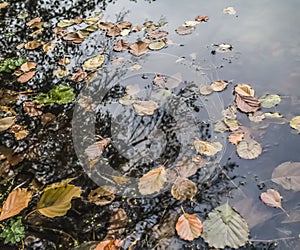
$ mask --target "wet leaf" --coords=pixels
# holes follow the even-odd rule
[[[70,62],[70,58],[66,57],[64,57],[60,59],[58,63],[58,64],[62,66],[66,66],[66,65],[70,64],[71,60]]]
[[[171,193],[174,198],[181,201],[188,200],[192,200],[194,196],[195,196],[197,191],[197,187],[195,183],[188,179],[183,177],[179,177],[173,185],[171,189]]]
[[[163,87],[167,81],[167,77],[157,74],[156,74],[153,80],[153,85],[155,85],[157,87]]]
[[[129,48],[130,44],[126,41],[122,39],[120,40],[118,40],[115,45],[114,44],[113,50],[118,52],[126,50]]]
[[[264,113],[260,111],[256,111],[256,112],[248,114],[248,116],[249,120],[257,123],[260,122],[265,119],[265,115]]]
[[[100,56],[96,56],[89,59],[84,62],[83,67],[84,70],[94,70],[98,68],[103,64],[104,60],[104,55],[98,55]]]
[[[179,217],[177,222],[176,225],[176,230],[180,238],[184,239],[185,240],[191,241],[197,238],[201,235],[202,229],[202,223],[198,217],[194,214],[189,214],[185,213]]]
[[[280,103],[281,99],[282,98],[278,95],[274,94],[267,94],[259,98],[260,103],[262,107],[266,108],[270,108],[274,107],[278,104]]]
[[[16,124],[12,126],[9,131],[11,133],[13,133],[16,140],[21,140],[25,138],[29,133],[29,131],[24,128],[24,127],[20,125],[16,125]]]
[[[212,142],[204,141],[197,139],[194,140],[194,145],[198,153],[201,154],[208,156],[212,156],[216,154],[218,152],[222,150],[222,144],[219,142]]]
[[[272,174],[272,181],[282,186],[284,189],[289,190],[300,191],[300,162],[284,162],[275,168]]]
[[[131,95],[127,95],[123,96],[123,97],[119,99],[119,103],[126,106],[131,105],[136,101],[134,97]]]
[[[91,202],[99,206],[103,206],[109,204],[113,202],[115,198],[115,194],[116,190],[115,187],[111,186],[101,186],[93,190],[89,193],[88,198],[89,202]]]
[[[227,81],[219,80],[217,81],[216,81],[212,83],[211,84],[210,86],[212,90],[218,92],[222,91],[227,87],[228,83]]]
[[[124,232],[125,231],[128,220],[127,214],[126,213],[124,209],[120,208],[119,208],[114,211],[110,218],[109,223],[110,224],[108,228],[107,229],[107,234],[105,237],[105,239],[116,239],[121,237]]]
[[[167,178],[166,175],[166,173],[164,165],[163,165],[159,167],[151,170],[142,176],[139,181],[138,186],[140,193],[144,195],[152,194],[156,192],[158,192],[163,188]]]
[[[209,19],[209,17],[205,15],[199,15],[195,17],[195,21],[202,22],[207,22]]]
[[[4,131],[11,127],[15,122],[15,116],[10,116],[12,117],[8,117],[2,118],[0,120],[0,132]]]
[[[300,133],[300,116],[297,116],[293,118],[290,120],[290,127],[297,130],[298,133]]]
[[[149,33],[149,37],[152,39],[156,39],[156,40],[164,38],[168,35],[168,32],[166,31],[160,30],[157,30],[153,31]]]
[[[132,96],[137,94],[141,91],[139,85],[137,84],[133,85],[130,85],[126,86],[125,91],[127,95],[131,95]]]
[[[43,51],[47,53],[48,52],[53,50],[56,46],[57,45],[49,42],[43,45]]]
[[[204,240],[208,243],[210,247],[217,248],[224,248],[227,246],[233,248],[237,248],[242,246],[246,244],[248,240],[249,232],[248,226],[245,220],[235,211],[226,203],[226,204],[220,206],[211,211],[208,215],[208,218],[204,221],[203,226],[203,232],[202,236]]]
[[[37,17],[33,19],[32,19],[25,24],[30,27],[37,23],[40,23],[42,19],[40,18],[42,17]]]
[[[260,197],[261,199],[266,205],[277,208],[281,208],[282,210],[281,199],[282,199],[278,191],[277,191],[273,189],[268,189],[267,191],[260,194]]]
[[[60,67],[56,69],[53,71],[53,73],[57,78],[61,78],[65,77],[69,75],[69,70],[67,68],[63,67]]]
[[[187,157],[185,155],[181,160],[176,163],[174,170],[176,170],[176,171],[180,177],[189,177],[195,174],[198,170],[199,169],[206,165],[207,162],[200,156],[196,157],[191,160]]]
[[[10,193],[4,203],[2,207],[0,218],[0,221],[16,215],[20,213],[23,209],[27,207],[32,197],[32,196],[31,192],[26,189],[28,188],[17,188]]]
[[[0,3],[0,9],[7,7],[9,4],[8,2],[4,2]]]
[[[133,71],[134,70],[139,70],[143,67],[141,65],[137,64],[133,64],[133,65],[129,67],[129,70]]]
[[[23,83],[27,82],[35,75],[36,71],[34,70],[32,71],[30,71],[25,73],[18,77],[17,81],[21,83]]]
[[[130,45],[129,49],[130,48],[129,52],[134,55],[136,56],[140,56],[144,54],[148,51],[148,44],[142,41],[137,41],[137,42],[131,45]]]
[[[193,27],[197,25],[198,23],[199,25],[199,22],[194,20],[195,21],[185,21],[183,25],[183,26],[188,27]]]
[[[238,94],[236,94],[236,96],[235,101],[237,106],[241,111],[246,113],[253,112],[257,111],[260,107],[260,103],[258,99],[254,97],[250,96],[242,96]]]
[[[177,34],[182,35],[186,35],[190,34],[194,31],[194,27],[180,26],[175,30]]]
[[[209,95],[214,92],[213,91],[213,90],[210,85],[202,85],[200,88],[200,94],[203,95]]]
[[[77,82],[77,83],[83,81],[87,76],[87,74],[83,69],[79,69],[78,71],[72,74],[71,79],[72,81]]]
[[[71,207],[71,200],[75,198],[79,198],[82,192],[80,188],[70,184],[60,187],[47,189],[47,190],[43,192],[42,196],[39,201],[37,205],[37,211],[47,217],[52,218],[59,216],[64,216]]]
[[[122,242],[122,240],[114,239],[110,239],[112,240],[105,240],[100,242],[93,250],[121,250]]]
[[[232,7],[228,7],[223,9],[223,13],[225,13],[231,15],[235,15],[236,14],[236,10]]]
[[[151,42],[148,46],[150,50],[159,50],[165,47],[166,46],[166,42],[163,40],[159,40],[161,41],[155,41]]]
[[[46,113],[42,115],[41,122],[42,126],[44,126],[48,123],[54,120],[56,117],[54,114],[50,113]]]
[[[34,41],[27,42],[24,46],[25,48],[29,50],[33,50],[43,45],[43,42],[39,40],[32,40]]]
[[[84,40],[84,38],[80,37],[78,33],[74,32],[70,32],[68,33],[63,35],[63,39],[67,41],[72,41],[74,43],[78,44],[83,42]]]
[[[254,159],[258,157],[262,152],[262,148],[260,144],[256,141],[252,139],[248,139],[240,142],[237,146],[237,153],[241,158],[246,159]]]
[[[25,63],[21,65],[20,70],[24,72],[27,72],[31,70],[31,69],[35,69],[36,67],[36,63],[32,62],[25,62]]]
[[[237,120],[236,119],[226,118],[225,117],[224,122],[228,127],[230,130],[230,131],[234,131],[238,129],[239,128],[239,124]]]
[[[110,37],[112,37],[119,36],[121,33],[121,29],[116,25],[115,25],[111,27],[107,30],[106,35]]]
[[[134,109],[137,114],[142,116],[145,115],[153,115],[155,110],[159,107],[157,103],[156,102],[149,100],[151,101],[135,101],[133,104]]]
[[[37,116],[42,115],[42,111],[39,109],[43,107],[43,105],[42,104],[34,103],[36,102],[26,101],[27,102],[23,102],[23,108],[25,113],[31,116]]]
[[[87,156],[89,161],[93,160],[98,157],[101,156],[104,150],[111,141],[111,139],[109,138],[105,138],[89,146],[85,149],[85,153]]]
[[[217,48],[216,51],[222,53],[227,52],[232,50],[232,45],[223,43],[218,45],[217,44]]]
[[[237,84],[234,89],[235,93],[240,95],[243,96],[250,96],[254,97],[255,92],[253,88],[250,85],[246,84]]]
[[[215,132],[224,133],[224,132],[229,130],[228,126],[225,124],[224,120],[219,120],[221,121],[217,121],[214,125],[214,130]]]
[[[235,132],[231,133],[228,137],[229,142],[230,142],[235,145],[239,144],[242,141],[244,137],[244,132]]]

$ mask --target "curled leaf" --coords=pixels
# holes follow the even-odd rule
[[[115,187],[111,186],[102,186],[93,190],[89,193],[88,198],[89,201],[94,203],[99,206],[103,206],[112,203],[115,198],[115,194],[114,194],[116,191]]]
[[[222,91],[227,87],[228,83],[227,81],[219,80],[217,81],[216,81],[212,83],[211,84],[210,86],[212,90],[217,92]]]
[[[257,111],[260,107],[260,103],[258,99],[252,96],[244,96],[237,94],[236,95],[235,101],[237,105],[237,106],[241,111],[246,113],[253,112]]]
[[[253,97],[255,93],[254,89],[249,85],[247,84],[237,84],[234,89],[235,93],[240,95],[243,96],[251,96]]]
[[[189,214],[185,213],[179,217],[177,222],[176,225],[176,230],[178,234],[180,237],[181,238],[185,240],[191,241],[200,236],[202,231],[202,223],[198,217],[194,214]]]

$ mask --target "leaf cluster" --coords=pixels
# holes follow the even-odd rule
[[[1,62],[0,65],[0,73],[4,72],[6,73],[10,73],[16,69],[16,68],[20,66],[27,61],[23,58],[8,58]]]
[[[4,244],[8,244],[9,243],[14,244],[20,242],[25,236],[25,230],[23,225],[22,224],[22,217],[17,217],[16,219],[12,219],[10,222],[9,227],[8,225],[3,227],[2,230],[2,232],[0,234],[0,238],[1,238],[5,239]]]

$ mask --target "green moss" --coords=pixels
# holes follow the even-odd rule
[[[22,64],[26,62],[26,59],[22,58],[8,58],[6,59],[0,63],[0,73],[4,72],[6,73],[10,73],[16,69],[16,68],[21,66]]]
[[[0,238],[4,238],[5,239],[4,244],[8,244],[9,243],[14,244],[20,242],[25,236],[25,230],[23,225],[22,224],[22,217],[17,217],[17,218],[13,220],[13,218],[10,222],[9,227],[8,225],[3,227],[0,236]]]

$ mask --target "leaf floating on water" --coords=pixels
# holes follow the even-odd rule
[[[1,118],[0,121],[0,132],[4,131],[11,127],[15,122],[15,116],[11,116],[13,117],[9,117]]]
[[[199,25],[199,22],[194,20],[195,21],[185,21],[183,25],[183,26],[188,27],[193,27],[197,25],[198,23]]]
[[[256,141],[252,139],[248,139],[240,142],[237,146],[237,153],[241,158],[246,159],[254,159],[258,157],[262,152],[262,148],[260,144]]]
[[[181,160],[176,163],[175,168],[176,171],[180,177],[189,177],[195,174],[201,167],[205,166],[207,162],[200,156],[194,158],[191,160],[187,158],[189,157],[184,156]]]
[[[236,96],[235,101],[237,106],[241,111],[246,113],[253,112],[257,111],[260,107],[260,103],[258,99],[254,97],[250,96],[242,96],[238,94],[236,94]]]
[[[298,133],[300,133],[300,116],[297,116],[293,118],[290,120],[290,127],[297,130]]]
[[[200,88],[200,94],[203,95],[209,95],[214,92],[213,91],[213,90],[211,86],[209,85],[202,85]]]
[[[134,109],[137,114],[142,116],[145,115],[153,115],[155,110],[159,107],[157,103],[156,102],[149,100],[151,101],[135,101],[133,104]]]
[[[47,217],[52,218],[59,216],[64,216],[71,207],[71,200],[75,198],[79,198],[82,192],[80,188],[70,184],[60,187],[47,189],[47,186],[45,189],[44,193],[43,193],[41,198],[37,205],[37,211]]]
[[[94,70],[98,68],[103,64],[104,60],[104,55],[98,55],[100,56],[96,56],[89,59],[84,62],[83,67],[84,70]]]
[[[129,52],[134,55],[136,56],[140,56],[144,54],[148,51],[148,44],[142,41],[137,41],[137,42],[133,44],[128,48],[130,48]]]
[[[88,196],[88,200],[93,203],[99,206],[103,206],[109,204],[113,202],[115,198],[115,194],[116,190],[115,187],[111,186],[101,186],[91,191]]]
[[[18,214],[24,209],[27,207],[32,197],[32,196],[31,192],[26,189],[28,188],[18,188],[9,193],[9,194],[2,207],[2,209],[0,217],[0,221],[9,218]]]
[[[175,30],[177,34],[182,35],[186,35],[190,34],[194,31],[194,27],[180,26]]]
[[[255,92],[253,88],[250,85],[246,84],[237,84],[234,89],[235,93],[240,95],[243,96],[250,96],[254,97]]]
[[[235,15],[236,13],[236,9],[235,11],[234,7],[228,7],[223,9],[223,13],[225,13],[231,15]]]
[[[191,214],[185,213],[179,217],[177,222],[176,225],[176,230],[180,238],[184,239],[185,240],[191,241],[197,238],[201,235],[202,229],[202,223],[198,217],[194,214]]]
[[[209,19],[209,17],[205,15],[199,15],[195,17],[195,21],[202,22],[207,22]]]
[[[211,211],[208,215],[208,217],[203,223],[203,231],[202,236],[204,240],[208,243],[210,247],[217,248],[225,248],[226,246],[234,248],[240,247],[246,244],[248,240],[249,233],[249,229],[247,224],[245,220],[235,211],[226,203],[226,204],[220,206]]]
[[[244,132],[235,132],[231,133],[228,137],[229,142],[230,142],[235,145],[239,144],[242,141],[244,137]]]
[[[166,173],[164,165],[161,165],[160,167],[153,169],[148,172],[141,177],[139,181],[138,187],[141,194],[145,195],[152,194],[159,191],[163,188],[165,183],[167,179]]]
[[[211,84],[210,86],[212,90],[218,92],[222,91],[226,88],[229,83],[227,81],[219,80],[217,81],[216,81],[212,83]]]
[[[86,148],[85,151],[84,151],[87,156],[89,161],[93,160],[98,157],[101,156],[104,150],[111,141],[111,139],[109,138],[105,138],[99,141],[94,143]]]
[[[260,111],[256,111],[256,112],[248,114],[248,116],[249,120],[257,123],[263,121],[265,119],[265,115],[264,113]]]
[[[131,95],[132,96],[137,94],[141,91],[139,85],[137,84],[133,85],[130,85],[126,86],[125,91],[127,95]]]
[[[222,150],[222,144],[219,142],[212,142],[204,141],[197,139],[195,140],[194,141],[194,145],[196,149],[199,154],[203,154],[207,156],[212,156],[216,154],[218,152]]]
[[[233,47],[231,46],[233,45],[223,43],[218,45],[216,46],[218,46],[216,50],[218,52],[222,53],[226,52],[231,51]]]
[[[282,186],[284,189],[289,190],[300,191],[300,162],[284,162],[275,168],[272,174],[272,181]]]
[[[125,106],[127,106],[131,105],[136,101],[134,97],[131,95],[127,95],[123,96],[123,97],[119,99],[119,103]]]
[[[197,187],[195,183],[188,179],[183,177],[179,177],[173,185],[171,189],[171,192],[172,196],[178,200],[182,201],[187,200],[192,200],[195,195],[196,195],[197,191]]]
[[[34,41],[27,42],[24,46],[25,48],[29,50],[33,50],[41,46],[42,44],[43,46],[43,42],[39,40],[32,40]]]
[[[274,107],[278,104],[280,103],[281,99],[282,98],[278,95],[274,94],[267,94],[259,98],[260,103],[263,108],[270,108]]]
[[[122,39],[120,40],[118,40],[115,44],[113,48],[113,50],[118,52],[126,50],[129,48],[130,44],[126,41]]]
[[[283,209],[281,204],[281,200],[282,198],[279,192],[273,189],[269,189],[265,192],[261,193],[260,197],[263,202],[267,205],[273,207]]]
[[[127,221],[128,223],[128,218],[126,213],[124,209],[120,208],[119,208],[114,211],[110,218],[109,223],[110,224],[108,228],[107,229],[107,234],[105,237],[105,239],[113,239],[120,238],[126,229]]]
[[[163,40],[159,40],[161,41],[155,41],[151,42],[148,46],[150,50],[159,50],[165,47],[166,46],[166,42]]]

